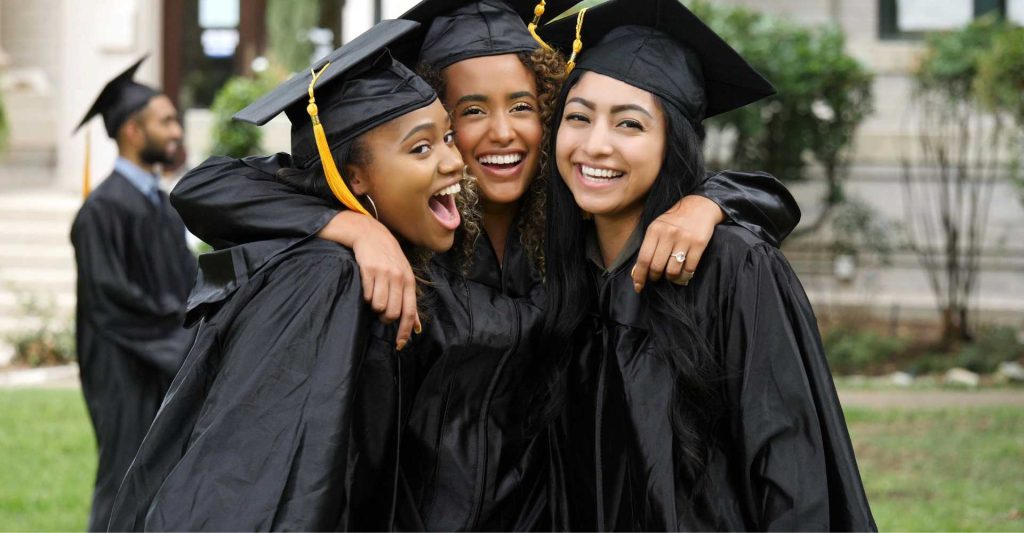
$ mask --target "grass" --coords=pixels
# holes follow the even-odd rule
[[[1024,531],[1024,409],[986,407],[963,409],[895,410],[847,409],[846,414],[868,494],[878,525],[882,530],[931,531],[963,530]],[[84,531],[87,520],[96,461],[94,439],[79,390],[0,390],[0,531]]]
[[[96,464],[96,450],[94,436],[81,393],[78,389],[64,390],[34,389],[0,390],[0,531],[84,531],[87,524]]]
[[[879,528],[888,531],[1024,531],[1024,411],[1011,407],[936,410],[885,410],[847,409],[846,415],[868,496]]]

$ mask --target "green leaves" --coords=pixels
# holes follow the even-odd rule
[[[211,108],[214,118],[211,153],[237,158],[258,154],[261,150],[262,132],[259,127],[249,124],[233,121],[231,117],[246,106],[255,101],[275,86],[269,76],[250,78],[238,76],[231,79],[218,92]]]

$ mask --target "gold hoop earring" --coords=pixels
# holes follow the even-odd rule
[[[369,203],[373,211],[373,215],[374,219],[379,220],[379,215],[376,207],[375,204],[372,199],[368,194],[363,195]]]

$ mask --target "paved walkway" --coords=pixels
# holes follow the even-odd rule
[[[889,389],[885,390],[859,390],[839,389],[840,402],[845,407],[888,408],[905,408],[916,409],[983,406],[1017,406],[1024,407],[1024,389],[986,389],[973,391],[965,390],[930,390],[916,391]],[[80,386],[78,368],[76,364],[55,367],[26,369],[0,368],[0,388],[75,388]]]
[[[909,408],[914,409],[985,406],[1024,406],[1024,389],[1003,389],[970,391],[944,390],[931,390],[919,391],[887,390],[853,391],[840,389],[839,394],[843,407],[888,408]]]

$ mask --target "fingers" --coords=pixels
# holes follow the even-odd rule
[[[682,267],[684,271],[692,273],[696,271],[702,255],[706,249],[707,243],[692,244],[688,250],[685,262]]]
[[[673,250],[673,242],[663,238],[658,240],[658,244],[652,257],[649,272],[648,279],[652,281],[658,281],[666,274],[666,270],[670,261],[675,262],[670,256],[677,250]]]
[[[385,312],[388,306],[390,288],[387,280],[380,276],[374,278],[374,285],[370,304],[373,311],[379,315]],[[382,315],[380,320],[385,321]]]
[[[680,276],[684,267],[684,261],[679,261],[679,257],[688,260],[688,251],[679,248],[675,248],[670,252],[665,269],[664,277],[669,280],[674,280]]]
[[[633,280],[634,290],[639,293],[642,289],[646,282],[653,256],[658,244],[658,235],[649,230],[645,235],[642,245],[638,253],[637,262],[631,271],[631,276]]]
[[[396,340],[396,349],[401,350],[408,343],[414,330],[420,329],[416,301],[416,294],[415,279],[405,279],[405,284],[401,291],[402,296],[401,311],[401,315]]]
[[[375,277],[373,272],[369,269],[360,266],[360,273],[363,290],[363,297],[365,302],[369,303],[373,301],[373,294]]]

